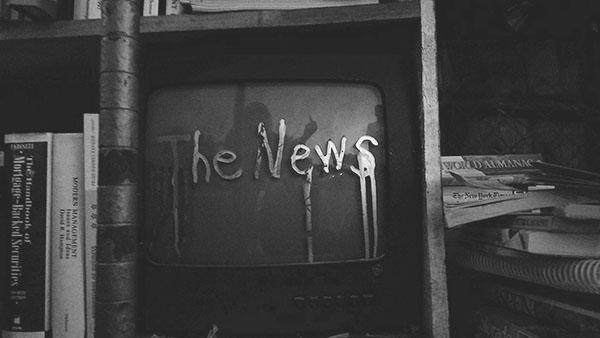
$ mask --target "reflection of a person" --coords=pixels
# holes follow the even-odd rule
[[[242,192],[233,197],[237,219],[243,222],[239,233],[244,257],[248,257],[250,263],[278,263],[293,252],[288,245],[291,240],[298,242],[298,238],[294,238],[294,230],[290,228],[288,224],[293,224],[303,219],[302,197],[298,190],[298,182],[289,178],[292,174],[289,162],[294,146],[299,143],[305,143],[317,130],[317,123],[310,117],[301,136],[297,138],[292,138],[286,133],[281,161],[281,178],[277,179],[271,177],[266,151],[264,150],[262,138],[258,134],[258,123],[263,123],[268,137],[274,164],[277,156],[279,120],[274,121],[268,109],[262,102],[252,102],[244,107],[234,123],[234,127],[226,138],[226,142],[235,150],[243,172],[242,177],[236,181],[236,191]],[[255,180],[254,173],[257,163],[257,151],[261,151],[262,160],[258,169],[259,173],[259,178]],[[299,208],[289,208],[298,204]],[[289,209],[297,209],[297,212]]]
[[[375,110],[374,112],[376,117],[376,121],[368,124],[367,129],[367,135],[374,137],[380,144],[384,142],[384,135],[383,131],[384,121],[384,114],[383,105],[379,104],[375,106]]]
[[[244,176],[252,176],[255,166],[256,152],[258,148],[262,150],[262,140],[258,134],[258,125],[262,122],[268,134],[269,143],[272,151],[274,161],[277,153],[278,131],[279,121],[274,121],[268,109],[263,103],[257,102],[252,102],[245,107],[236,123],[226,139],[227,144],[232,145],[232,149],[239,149],[240,162],[244,164]],[[316,122],[309,115],[309,121],[305,126],[303,133],[299,138],[292,138],[286,133],[284,140],[284,149],[282,161],[282,174],[290,170],[283,170],[286,166],[284,159],[289,159],[296,144],[301,143],[305,144],[308,139],[316,132],[318,127]],[[265,169],[265,162],[267,162],[266,153],[263,152],[263,161],[261,165],[261,175],[271,175]]]

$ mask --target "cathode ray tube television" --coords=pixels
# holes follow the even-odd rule
[[[187,55],[201,64],[216,64],[217,70],[200,67],[150,79],[146,105],[144,152],[144,264],[142,272],[144,325],[148,331],[163,333],[207,332],[213,325],[229,334],[293,334],[299,332],[327,332],[384,330],[420,321],[418,230],[417,133],[413,100],[415,77],[411,48],[367,54],[309,55],[290,53],[269,56],[275,68],[264,72],[264,56],[247,54],[222,57]],[[364,67],[355,67],[358,59]]]

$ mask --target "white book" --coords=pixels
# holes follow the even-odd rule
[[[27,134],[5,134],[7,174],[10,178],[9,196],[10,202],[10,234],[9,253],[10,257],[9,274],[8,287],[9,293],[6,306],[6,316],[3,327],[2,338],[44,338],[50,330],[50,283],[50,247],[52,155],[52,133],[31,133]]]
[[[83,246],[83,205],[84,201],[83,184],[83,135],[79,133],[65,134],[53,134],[52,189],[51,274],[52,287],[51,296],[52,330],[54,337],[69,338],[80,338],[85,336],[84,275]]]
[[[85,201],[85,220],[84,224],[85,242],[85,290],[86,338],[93,338],[95,330],[95,311],[96,277],[97,221],[97,204],[99,137],[99,114],[84,114],[84,142],[83,142]]]
[[[144,0],[143,11],[143,16],[158,16],[159,6],[159,0]]]
[[[87,10],[87,18],[90,19],[99,19],[102,17],[101,6],[102,0],[86,0],[88,1]]]
[[[82,20],[87,19],[88,11],[88,0],[74,0],[73,19],[74,20]]]
[[[379,0],[290,0],[286,1],[278,0],[231,0],[227,1],[219,0],[185,0],[184,2],[190,4],[193,11],[212,12],[228,11],[251,10],[288,10],[306,8],[335,7],[374,4],[378,4]]]
[[[182,14],[183,12],[183,8],[181,4],[180,0],[166,0],[166,4],[165,15],[175,15]]]

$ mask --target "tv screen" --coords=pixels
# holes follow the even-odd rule
[[[150,145],[147,157],[152,188],[148,196],[151,207],[147,209],[152,235],[149,239],[149,257],[155,264],[202,266],[250,266],[288,264],[313,264],[375,259],[385,254],[381,227],[385,223],[386,165],[382,95],[378,88],[370,84],[341,82],[241,82],[237,83],[195,85],[165,88],[155,92],[149,97],[147,141]]]
[[[149,44],[143,80],[143,135],[144,163],[142,241],[144,257],[140,276],[140,310],[147,333],[204,337],[215,325],[224,336],[289,337],[310,333],[326,335],[348,332],[402,332],[403,328],[420,326],[422,303],[420,206],[418,112],[417,26],[409,23],[373,27],[331,28],[314,31],[261,31],[207,34],[194,45],[173,42],[171,48]]]

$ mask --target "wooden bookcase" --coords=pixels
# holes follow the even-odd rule
[[[440,151],[437,89],[437,68],[435,4],[434,0],[397,1],[367,6],[288,11],[267,11],[150,17],[139,18],[134,14],[121,15],[128,8],[134,8],[135,2],[106,0],[105,5],[118,9],[102,20],[65,21],[38,23],[9,22],[0,25],[0,104],[4,113],[1,132],[32,132],[42,130],[61,132],[73,132],[81,129],[83,112],[99,112],[114,123],[101,124],[101,138],[109,139],[106,152],[115,149],[137,154],[137,111],[128,105],[138,106],[139,87],[134,86],[121,98],[112,97],[111,91],[123,90],[118,76],[106,76],[106,73],[124,73],[136,77],[141,76],[138,65],[143,59],[148,46],[155,48],[175,42],[184,43],[207,33],[224,32],[231,34],[258,30],[319,29],[329,27],[341,27],[408,22],[421,28],[419,51],[421,83],[420,146],[424,166],[421,170],[423,197],[422,203],[423,229],[422,257],[423,271],[423,332],[432,337],[449,337],[441,200],[439,160]],[[106,208],[107,222],[121,222],[130,227],[144,226],[137,223],[135,215],[135,185],[121,182],[137,180],[128,173],[119,172],[106,180],[107,190],[104,204],[100,201],[100,208]],[[98,328],[107,336],[129,336],[136,331],[133,325],[135,314],[133,305],[123,317],[120,328]],[[130,302],[130,292],[135,296],[135,280],[123,280],[117,289],[108,290],[115,299],[121,296]],[[102,38],[110,35],[128,40],[119,46],[107,46]],[[137,248],[131,248],[124,254],[131,264],[135,264]],[[108,110],[126,111],[125,115],[115,112],[104,114]],[[118,194],[124,190],[130,191],[127,198]],[[117,55],[125,62],[118,64]],[[136,96],[129,103],[129,95]]]

